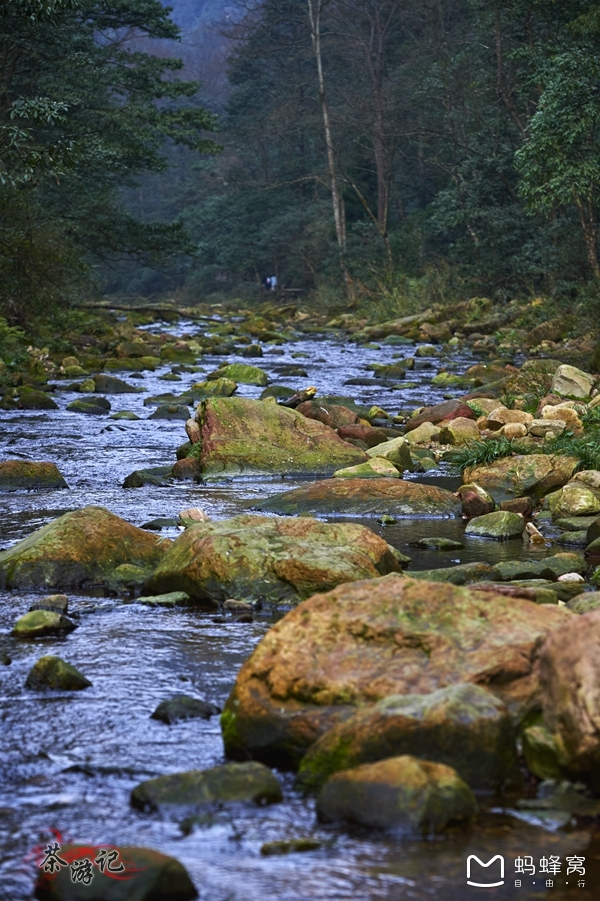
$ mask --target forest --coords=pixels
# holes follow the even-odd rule
[[[484,294],[501,303],[513,297],[544,295],[559,304],[594,303],[599,279],[598,206],[600,187],[600,5],[584,0],[444,0],[176,0],[172,10],[155,0],[0,0],[0,309],[7,318],[22,323],[35,312],[100,293],[130,297],[175,295],[190,304],[206,298],[257,297],[263,277],[275,274],[279,286],[328,303],[425,303]]]

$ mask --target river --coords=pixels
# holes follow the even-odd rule
[[[249,810],[224,811],[187,834],[178,821],[133,811],[128,801],[132,787],[144,779],[172,772],[209,767],[224,762],[218,719],[185,721],[169,727],[149,716],[162,699],[183,692],[224,705],[241,665],[270,626],[268,615],[249,624],[221,622],[215,612],[194,608],[156,610],[123,598],[69,594],[70,609],[80,626],[67,637],[17,643],[9,635],[13,623],[40,595],[0,591],[0,648],[13,662],[0,666],[0,898],[12,901],[31,899],[35,880],[34,847],[47,844],[56,829],[63,840],[88,844],[143,845],[174,855],[185,864],[204,901],[374,901],[553,898],[557,901],[600,897],[600,835],[588,830],[551,831],[521,821],[509,813],[511,799],[482,799],[483,814],[476,828],[429,840],[409,840],[318,825],[312,801],[295,792],[291,774],[279,774],[285,787],[285,803]],[[163,488],[122,489],[123,479],[134,469],[172,464],[177,446],[185,440],[183,422],[152,421],[142,395],[111,395],[112,412],[128,409],[143,417],[137,421],[119,421],[67,412],[66,404],[82,395],[56,390],[59,411],[0,412],[2,459],[53,460],[67,481],[69,490],[0,494],[0,544],[4,549],[64,512],[89,504],[99,504],[138,526],[156,517],[174,517],[185,507],[200,506],[213,518],[226,518],[250,507],[253,501],[300,483],[289,479],[245,479],[203,486],[181,483]],[[381,405],[389,411],[440,401],[448,391],[430,385],[441,358],[422,358],[406,378],[415,388],[344,387],[347,378],[369,376],[368,362],[391,362],[414,353],[414,347],[357,348],[336,334],[304,335],[256,361],[276,383],[299,387],[314,383],[322,394],[351,394],[358,402]],[[472,540],[463,551],[448,553],[417,551],[407,544],[426,535],[462,536],[462,522],[418,520],[385,527],[364,521],[413,558],[413,568],[422,569],[479,559],[491,562],[521,555],[521,542],[498,543]],[[94,684],[86,692],[41,694],[24,689],[26,673],[41,654],[58,654],[77,666]],[[526,886],[516,886],[515,858],[576,854],[586,857],[585,885],[579,887],[577,873],[549,887],[546,873]],[[485,860],[498,853],[507,861],[504,885],[488,890],[466,885],[466,859],[472,853]],[[276,858],[260,856],[263,842],[302,836],[327,839],[322,850]],[[170,364],[135,381],[150,393],[182,392],[202,375],[183,371],[181,383],[160,381]],[[154,324],[151,330],[194,335],[199,323],[183,320],[175,325]],[[454,351],[450,367],[459,373],[480,359],[468,350]],[[447,488],[458,484],[457,473],[439,469],[425,478]],[[277,375],[282,364],[304,366],[308,378]],[[207,372],[218,367],[224,358],[207,356],[199,360]],[[261,389],[241,385],[239,394],[257,398]],[[176,528],[160,533],[175,538]]]

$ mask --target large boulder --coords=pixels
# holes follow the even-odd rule
[[[477,803],[471,790],[453,769],[447,766],[405,755],[358,767],[335,775],[325,784],[317,800],[317,813],[320,820],[348,822],[378,829],[389,829],[425,834],[442,832],[448,824],[472,819],[477,811]]]
[[[383,478],[368,480],[360,478],[335,478],[317,482],[275,495],[255,506],[258,511],[294,515],[303,513],[355,515],[378,518],[386,514],[398,517],[457,517],[461,515],[461,503],[451,492],[444,489],[405,480]]]
[[[299,779],[305,787],[319,786],[335,772],[394,756],[408,754],[452,766],[473,789],[492,789],[500,786],[511,773],[516,762],[515,734],[509,711],[501,699],[483,687],[471,684],[457,684],[426,695],[399,695],[387,697],[373,706],[360,709],[353,715],[328,731],[311,746],[300,765]]]
[[[131,795],[131,802],[134,807],[144,810],[156,810],[175,807],[196,808],[217,803],[251,802],[256,804],[275,803],[282,801],[281,787],[277,779],[268,767],[256,762],[246,762],[221,765],[209,769],[167,775],[142,782],[133,789]]]
[[[40,489],[53,490],[57,489],[68,488],[67,484],[55,464],[48,462],[33,462],[21,460],[7,460],[0,463],[0,490],[4,491]]]
[[[373,704],[391,695],[427,694],[460,682],[488,686],[517,711],[535,700],[538,688],[536,665],[539,647],[546,634],[563,626],[573,615],[569,611],[491,592],[478,592],[444,583],[420,581],[393,574],[376,580],[356,582],[310,598],[273,626],[243,666],[221,717],[226,752],[234,758],[250,757],[295,767],[313,741],[361,705]]]
[[[343,583],[400,571],[401,567],[389,545],[368,528],[352,523],[325,523],[309,518],[294,519],[256,516],[246,514],[227,520],[195,523],[177,538],[145,587],[151,594],[183,590],[193,597],[217,604],[227,599],[266,600],[272,603],[296,604],[318,590],[328,590]]]
[[[35,898],[39,901],[191,901],[198,898],[198,894],[184,866],[176,859],[149,848],[126,846],[117,847],[109,846],[72,845],[61,846],[58,856],[68,864],[52,874],[41,869],[36,881]],[[93,878],[89,885],[73,881],[71,865],[76,866],[86,858],[91,861]],[[106,872],[106,864],[113,869],[123,864],[124,869],[115,876]],[[101,869],[96,860],[103,861],[105,869]],[[117,853],[115,860],[110,856],[115,849]]]
[[[566,484],[572,476],[579,462],[577,458],[568,456],[537,454],[530,455],[518,455],[501,458],[488,465],[469,467],[463,472],[463,479],[465,483],[475,482],[487,491],[497,503],[517,497],[527,496],[537,501],[553,490]]]
[[[368,459],[363,451],[341,440],[331,428],[314,419],[308,419],[295,410],[282,407],[273,402],[232,397],[228,398],[209,398],[198,405],[196,419],[200,427],[200,439],[194,447],[199,473],[204,477],[239,474],[290,473],[308,472],[318,474],[329,474],[339,468],[364,462]]]
[[[121,564],[133,564],[137,566],[154,568],[161,560],[171,543],[131,525],[102,507],[88,506],[64,515],[39,529],[7,550],[0,552],[0,586],[4,588],[48,589],[102,586],[107,583],[113,570]]]
[[[558,748],[560,762],[572,775],[589,783],[596,791],[600,790],[600,609],[577,616],[573,616],[555,636],[549,635],[541,651],[540,669],[543,691],[542,697],[544,720]]]

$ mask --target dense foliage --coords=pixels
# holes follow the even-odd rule
[[[444,4],[403,0],[244,0],[227,32],[232,40],[229,62],[230,97],[221,117],[223,156],[190,171],[187,181],[178,183],[178,200],[198,252],[188,275],[188,286],[204,291],[253,282],[272,270],[284,285],[310,288],[323,283],[340,284],[340,252],[349,270],[354,291],[382,294],[427,281],[438,295],[462,281],[467,292],[494,292],[499,297],[517,292],[570,294],[597,277],[598,123],[600,112],[598,77],[600,7],[585,0],[550,3],[534,0],[448,0]],[[323,96],[329,116],[335,175],[341,194],[342,238],[336,229]],[[315,15],[319,17],[323,82],[321,86],[314,40]]]
[[[600,5],[589,0],[447,0],[443,4],[432,0],[174,0],[173,17],[185,30],[183,45],[173,43],[179,32],[158,0],[0,0],[0,313],[13,314],[74,289],[98,262],[105,290],[142,294],[183,287],[189,300],[215,292],[257,291],[263,276],[275,274],[283,287],[396,302],[406,296],[429,301],[491,293],[499,301],[516,293],[596,297],[599,288],[598,209],[600,186]],[[198,156],[198,150],[215,150],[204,134],[217,123],[222,154]],[[175,77],[182,54],[186,79],[201,79],[203,86]]]
[[[182,63],[145,52],[149,39],[175,40],[179,32],[158,0],[0,0],[0,311],[23,321],[31,312],[68,297],[87,282],[93,261],[113,259],[125,254],[156,260],[188,247],[181,223],[140,223],[122,204],[118,190],[144,171],[162,172],[166,164],[162,151],[166,140],[203,152],[217,149],[202,136],[215,127],[213,117],[193,101],[198,85],[173,77]]]

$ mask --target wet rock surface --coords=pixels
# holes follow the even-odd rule
[[[434,506],[393,513],[371,497],[359,513],[339,498],[332,512],[312,514],[365,525],[393,548],[396,560],[408,551],[419,583],[448,591],[456,580],[481,602],[475,625],[489,623],[482,649],[494,660],[480,685],[456,655],[456,679],[419,692],[408,719],[416,731],[434,729],[426,698],[463,687],[488,695],[516,729],[523,785],[507,781],[499,797],[482,796],[475,829],[465,819],[434,844],[420,841],[421,828],[395,818],[391,835],[374,831],[367,806],[358,803],[355,827],[345,815],[324,826],[316,819],[314,797],[293,789],[293,777],[283,776],[284,804],[213,803],[179,827],[177,812],[148,816],[127,808],[130,791],[142,781],[220,766],[223,751],[216,717],[179,718],[170,727],[150,717],[161,703],[185,691],[193,702],[224,704],[241,665],[277,618],[234,594],[213,611],[158,595],[138,597],[156,567],[127,552],[100,566],[100,575],[69,588],[68,608],[36,594],[43,585],[0,590],[2,690],[5,701],[2,740],[2,889],[12,901],[29,899],[38,873],[29,864],[33,844],[51,841],[48,824],[82,840],[118,842],[121,849],[147,843],[182,861],[206,901],[234,898],[322,898],[325,891],[370,901],[397,893],[455,901],[464,897],[464,859],[468,849],[486,861],[492,853],[537,855],[581,853],[593,873],[596,798],[563,754],[560,731],[542,716],[538,677],[539,653],[557,616],[584,621],[593,605],[594,572],[600,560],[588,531],[597,518],[569,498],[590,498],[600,486],[600,475],[591,457],[575,464],[582,470],[538,483],[511,473],[505,499],[491,488],[459,486],[463,460],[471,454],[470,468],[515,466],[516,457],[539,456],[554,461],[584,447],[594,433],[596,376],[586,397],[573,399],[550,390],[559,366],[574,364],[584,374],[594,371],[556,322],[540,339],[564,343],[545,346],[517,372],[530,332],[490,316],[436,313],[362,328],[348,312],[324,332],[325,318],[288,310],[235,315],[202,305],[187,322],[116,319],[96,336],[70,335],[73,346],[44,362],[50,381],[24,372],[21,386],[0,378],[2,425],[7,458],[30,461],[34,440],[64,476],[69,489],[53,495],[23,490],[4,493],[2,553],[68,512],[100,504],[135,526],[165,520],[155,538],[164,551],[186,522],[177,513],[198,509],[220,523],[284,490],[306,489],[305,470],[280,468],[229,472],[209,484],[190,453],[201,436],[197,420],[147,419],[160,404],[193,407],[215,389],[258,404],[262,387],[222,376],[223,367],[259,355],[270,386],[264,396],[296,396],[295,409],[316,396],[317,422],[359,457],[314,473],[318,476],[383,455],[384,443],[405,441],[411,460],[386,457],[405,477],[364,480],[372,493],[377,482],[409,483],[424,498],[423,488],[445,489],[449,513],[432,516]],[[426,618],[432,590],[426,589],[414,627],[375,632],[366,611],[347,631],[357,646],[381,643],[383,664],[407,654],[442,661],[442,609],[433,604],[435,624]],[[325,712],[330,735],[388,701],[386,692],[351,703],[335,683],[333,667],[316,705],[304,675],[298,680],[294,714],[308,751],[319,715]],[[27,675],[41,650],[73,662],[92,685],[85,691],[24,689]],[[466,520],[497,508],[526,518],[525,537],[483,541],[465,533]],[[20,642],[10,634],[16,621],[37,605],[80,626]],[[498,616],[502,603],[536,610],[538,637],[517,654]],[[469,624],[453,594],[445,615],[462,626],[457,643],[477,657],[479,646],[468,645]],[[293,854],[282,869],[266,850],[311,850],[312,854]],[[444,403],[443,418],[414,427],[424,410]],[[250,419],[240,419],[240,460],[261,441],[243,443]],[[315,660],[342,650],[326,633]],[[587,556],[555,553],[576,536]],[[124,886],[130,898],[132,884],[113,882],[98,895],[105,901]],[[157,477],[134,476],[137,491],[122,491],[123,480],[136,469]],[[97,407],[97,417],[67,409],[74,400]],[[449,442],[466,419],[472,443]],[[435,728],[463,728],[447,710]],[[357,729],[355,754],[376,737]],[[307,626],[303,624],[286,643],[295,651]],[[67,869],[54,884],[76,891]],[[407,675],[399,690],[401,699],[415,696]],[[573,705],[583,702],[565,676]],[[428,761],[425,748],[418,746],[417,767]],[[399,783],[387,778],[387,794],[400,791]],[[288,765],[286,754],[275,753],[273,763]],[[483,709],[466,717],[474,728]],[[418,801],[415,781],[409,781],[410,797]],[[453,650],[446,653],[450,674],[454,665]],[[371,672],[374,685],[387,674]],[[530,676],[518,673],[528,659]],[[326,406],[330,421],[318,422]],[[437,547],[417,541],[434,537]],[[85,559],[87,538],[78,547]],[[283,706],[274,694],[268,705]]]
[[[146,592],[184,591],[193,597],[216,605],[231,598],[249,601],[266,601],[272,604],[296,604],[323,586],[333,587],[343,582],[400,571],[401,567],[387,543],[363,526],[342,523],[327,524],[303,517],[295,520],[247,515],[242,515],[226,521],[197,523],[190,526],[173,544],[145,587]]]
[[[290,613],[270,630],[240,673],[222,716],[224,745],[228,754],[237,758],[247,756],[297,766],[310,744],[357,707],[397,694],[427,694],[449,684],[464,682],[489,686],[515,710],[524,710],[540,696],[536,664],[540,642],[551,630],[561,630],[573,614],[558,608],[538,605],[516,598],[392,575],[379,579],[342,586],[327,594],[317,594]]]

